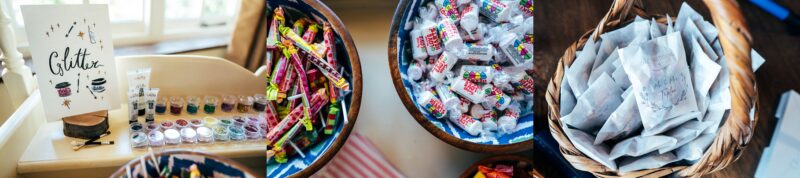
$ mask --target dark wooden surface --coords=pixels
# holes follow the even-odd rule
[[[784,24],[772,16],[746,1],[740,0],[739,4],[747,20],[749,28],[753,38],[753,48],[759,52],[767,61],[756,73],[756,77],[759,94],[759,113],[760,119],[757,123],[754,136],[742,155],[736,162],[725,169],[708,176],[710,177],[753,177],[763,149],[770,141],[775,125],[774,111],[781,93],[793,89],[800,89],[800,61],[792,59],[800,54],[800,36],[791,35]],[[535,15],[535,32],[536,36],[535,51],[537,74],[542,74],[542,78],[549,79],[555,70],[558,58],[563,54],[567,46],[576,40],[589,29],[594,28],[611,5],[611,0],[552,0],[550,1],[537,1]],[[672,16],[676,16],[682,1],[644,0],[647,12],[661,14],[668,13]],[[544,99],[544,94],[547,83],[546,81],[537,81],[537,115],[535,120],[537,128],[547,127],[546,111],[546,103]],[[705,17],[709,22],[708,10],[700,0],[689,0],[688,3]],[[800,12],[800,1],[780,0],[774,0],[795,12]]]

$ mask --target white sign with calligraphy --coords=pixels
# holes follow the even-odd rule
[[[26,5],[21,7],[35,72],[42,98],[44,107],[48,120],[59,120],[63,117],[119,107],[120,100],[117,84],[112,40],[107,5]]]

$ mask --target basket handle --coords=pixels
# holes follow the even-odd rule
[[[747,143],[749,143],[759,117],[756,113],[752,119],[749,116],[750,110],[754,105],[758,105],[757,88],[754,73],[751,66],[751,54],[750,56],[752,38],[747,27],[744,17],[740,10],[738,3],[732,0],[704,0],[705,5],[709,8],[711,16],[719,34],[719,38],[729,70],[732,108],[728,117],[714,141],[698,163],[680,172],[682,176],[703,175],[720,170],[726,167],[738,159]],[[730,148],[734,148],[731,152]]]

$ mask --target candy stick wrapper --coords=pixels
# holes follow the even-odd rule
[[[317,24],[311,24],[308,26],[308,30],[303,34],[302,39],[307,42],[313,42],[319,29],[319,25]]]
[[[266,41],[266,48],[269,49],[276,49],[278,44],[280,43],[278,37],[279,39],[280,32],[278,31],[279,27],[283,26],[285,21],[283,8],[281,7],[277,7],[274,11],[272,20]]]
[[[455,1],[457,0],[434,0],[435,4],[438,9],[439,12],[442,17],[450,20],[454,22],[458,22],[461,18],[458,10],[458,6]]]
[[[303,56],[320,69],[327,78],[334,83],[335,86],[342,89],[349,90],[349,85],[347,82],[337,70],[330,65],[327,61],[323,60],[321,55],[315,52],[315,49],[296,34],[289,29],[284,27],[285,28],[280,28],[281,33],[293,41],[295,46],[301,49],[300,52]]]
[[[340,110],[336,104],[333,104],[329,106],[327,117],[327,121],[324,129],[324,133],[327,135],[331,135],[333,133],[336,122],[338,117],[338,112],[339,114]]]
[[[284,82],[283,81],[287,72],[288,66],[288,62],[286,57],[285,56],[281,56],[277,62],[276,62],[270,77],[269,85],[267,88],[266,92],[266,96],[268,100],[277,100],[279,91],[279,85]]]
[[[299,20],[295,21],[293,25],[294,29],[294,33],[299,34],[303,34],[304,32],[304,28],[303,28],[306,23],[306,19],[297,19]]]
[[[317,55],[306,51],[300,51],[300,53],[304,55],[306,59],[310,59],[311,63],[318,67],[323,74],[338,88],[345,90],[349,90],[349,83],[343,78],[341,73],[335,69],[328,63]]]
[[[310,105],[309,101],[310,99],[309,86],[305,70],[298,55],[297,54],[297,50],[292,46],[290,41],[287,40],[283,42],[288,47],[284,51],[284,55],[290,56],[291,60],[298,75],[298,87],[302,96],[302,105],[304,109],[304,116],[301,120],[306,130],[313,130],[310,120],[309,122],[310,116]]]
[[[328,63],[330,64],[332,68],[338,68],[337,65],[335,46],[334,40],[335,40],[334,36],[334,32],[329,23],[325,22],[323,24],[323,43],[326,44],[327,49],[325,55],[326,53],[326,58]],[[337,103],[338,92],[334,85],[333,81],[329,81],[329,83],[328,92],[329,100],[333,103]]]
[[[275,128],[278,124],[278,114],[272,102],[267,102],[267,106],[265,111],[267,127],[268,127],[267,130],[271,130]]]
[[[275,142],[278,138],[280,136],[287,132],[290,128],[288,127],[297,123],[303,116],[303,106],[297,106],[287,115],[285,117],[278,125],[275,129],[270,131],[267,135],[267,146]],[[315,106],[319,106],[323,105],[328,102],[327,98],[324,91],[315,93],[312,97],[311,102]],[[321,107],[311,107],[311,114],[316,114]]]

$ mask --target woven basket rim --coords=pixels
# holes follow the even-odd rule
[[[533,139],[515,143],[502,145],[494,145],[475,143],[457,138],[443,131],[426,118],[417,108],[415,103],[411,99],[406,90],[400,73],[398,59],[398,35],[401,22],[405,21],[404,16],[413,2],[422,0],[400,0],[393,16],[392,24],[390,28],[388,57],[389,67],[395,89],[406,109],[421,126],[430,133],[442,141],[458,148],[474,152],[483,153],[493,153],[497,154],[504,153],[515,153],[533,149],[534,145]]]
[[[614,13],[614,7],[620,5],[627,6],[627,11],[643,17],[647,19],[656,18],[659,23],[666,24],[666,18],[675,18],[662,15],[654,15],[646,14],[639,1],[615,0],[612,8],[606,16],[597,27],[589,30],[567,48],[558,63],[556,71],[548,84],[546,96],[549,110],[548,122],[551,133],[559,144],[560,152],[570,163],[578,169],[589,172],[599,177],[659,177],[677,173],[681,176],[702,176],[722,169],[737,159],[752,136],[758,116],[758,104],[756,88],[751,67],[745,68],[745,74],[750,74],[745,79],[751,78],[754,82],[735,82],[735,71],[731,70],[729,74],[731,81],[732,106],[730,114],[721,126],[715,139],[698,162],[690,166],[678,165],[665,166],[660,168],[643,170],[626,173],[625,175],[618,175],[617,171],[611,170],[580,152],[563,132],[561,128],[563,124],[560,120],[560,87],[564,77],[565,66],[570,65],[573,61],[577,50],[582,48],[590,37],[598,38],[600,34],[593,34],[600,29],[610,27],[611,30],[623,27],[633,22],[633,18],[622,21],[618,19],[605,21],[605,18],[609,18]],[[754,118],[744,125],[745,132],[742,137],[731,137],[731,127],[740,127],[730,123],[735,123],[734,119],[744,117],[749,119],[748,115],[734,115],[734,109],[741,109],[748,104],[736,103],[736,93],[734,93],[734,85],[746,85],[751,83],[750,87],[753,91],[750,100],[755,111]],[[727,57],[729,48],[723,44],[723,48],[729,68],[736,63],[734,57]],[[749,31],[745,27],[736,28],[747,38],[746,48],[749,49]],[[714,23],[720,32],[718,38],[724,37],[718,23]],[[712,150],[724,156],[712,157]],[[706,3],[722,3],[714,0],[707,0]],[[712,8],[711,17],[715,17]],[[751,66],[747,60],[747,66]],[[747,108],[748,114],[751,109]],[[749,50],[747,55],[749,60]]]

